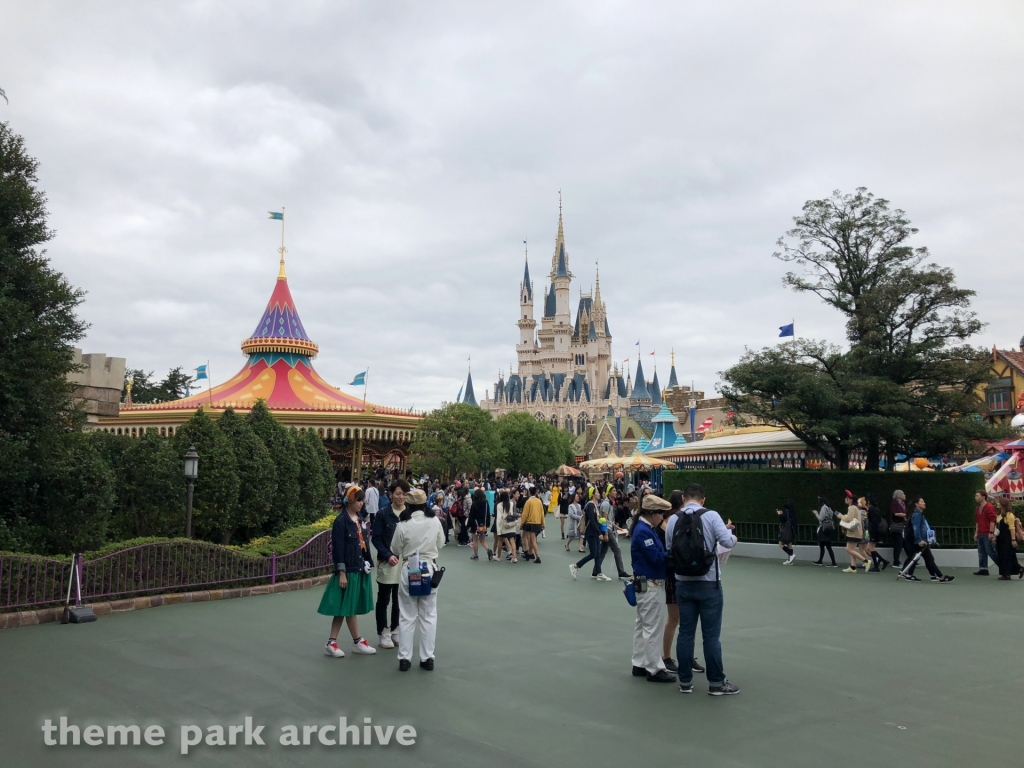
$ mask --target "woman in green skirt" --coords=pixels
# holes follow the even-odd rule
[[[336,575],[327,582],[317,613],[333,617],[330,637],[326,645],[325,654],[332,657],[344,657],[346,653],[338,646],[337,639],[344,620],[354,641],[353,653],[370,655],[377,653],[360,634],[357,616],[373,612],[374,608],[370,571],[372,564],[362,521],[359,514],[364,504],[364,492],[355,485],[346,492],[347,507],[339,513],[332,527],[332,538],[333,558]]]

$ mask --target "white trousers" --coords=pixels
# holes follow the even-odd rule
[[[399,611],[399,645],[398,658],[412,660],[414,637],[417,627],[420,631],[419,648],[419,660],[424,661],[434,657],[437,622],[437,592],[433,591],[428,597],[414,597],[409,594],[408,574],[403,572],[399,585],[398,595]]]
[[[666,598],[664,584],[656,585],[648,582],[648,589],[645,593],[637,594],[636,619],[633,644],[632,665],[646,669],[649,673],[654,674],[666,668],[662,657],[663,637],[667,616]]]

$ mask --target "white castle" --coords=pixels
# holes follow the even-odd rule
[[[550,275],[550,286],[544,292],[542,317],[539,330],[534,316],[534,289],[527,260],[519,293],[520,309],[517,323],[521,338],[516,346],[518,369],[506,378],[502,372],[495,385],[493,398],[488,397],[477,404],[495,416],[516,411],[532,413],[538,421],[546,421],[575,435],[585,434],[587,426],[614,413],[624,413],[629,409],[659,407],[662,401],[656,373],[650,391],[639,368],[636,389],[612,363],[612,340],[605,305],[601,297],[599,270],[596,275],[592,294],[581,292],[574,320],[570,312],[570,290],[573,277],[565,244],[560,202],[558,224]],[[466,382],[464,402],[476,403],[470,376]]]

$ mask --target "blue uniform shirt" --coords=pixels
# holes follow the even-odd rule
[[[642,517],[637,520],[632,534],[630,550],[634,574],[642,575],[650,579],[664,580],[666,576],[666,549],[652,527]]]

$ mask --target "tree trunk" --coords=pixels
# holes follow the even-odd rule
[[[865,447],[866,451],[865,466],[865,471],[879,471],[880,456],[879,441],[877,437],[872,437],[867,440]]]
[[[849,470],[849,450],[844,446],[840,446],[836,448],[836,469],[843,471]]]
[[[222,536],[221,545],[229,545],[235,529],[228,529],[223,532]]]

